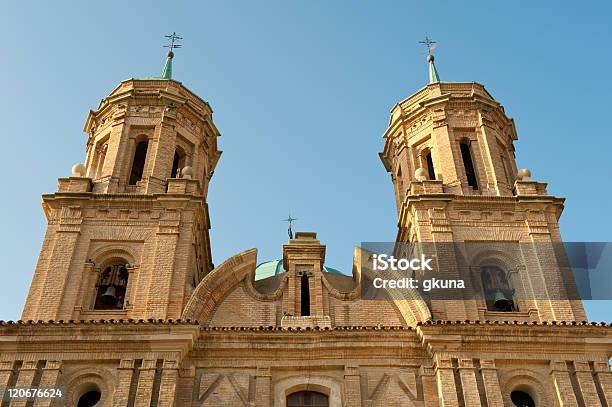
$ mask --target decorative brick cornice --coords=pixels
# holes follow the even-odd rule
[[[595,326],[612,327],[612,323],[600,322],[578,321],[523,321],[489,320],[482,321],[478,320],[452,321],[448,320],[431,320],[417,323],[417,326],[428,325],[528,325],[535,326],[533,325],[548,326]]]
[[[201,331],[206,332],[287,332],[293,332],[298,333],[313,332],[364,331],[415,331],[415,329],[411,327],[397,326],[346,326],[322,327],[317,325],[313,327],[279,327],[269,326],[247,327],[200,327]]]
[[[40,320],[36,321],[30,320],[25,321],[21,320],[15,321],[6,321],[0,320],[0,326],[38,326],[61,325],[65,326],[72,325],[135,325],[139,324],[150,325],[198,325],[198,322],[188,319],[135,319],[102,319],[96,320],[92,319],[90,320],[50,320],[46,321]]]
[[[572,321],[470,321],[457,321],[435,320],[417,324],[417,333],[421,342],[431,355],[441,352],[487,353],[491,359],[504,353],[513,352],[518,353],[543,352],[555,353],[562,347],[565,353],[598,352],[602,351],[607,352],[612,346],[612,324],[604,322]],[[491,338],[496,338],[495,343],[491,343]]]
[[[92,320],[58,320],[38,321],[28,320],[8,321],[0,320],[0,326],[28,326],[39,325],[43,326],[54,325],[149,325],[190,325],[199,326],[200,324],[197,320],[187,319],[102,319]],[[505,326],[509,325],[522,326],[573,327],[599,327],[612,328],[612,323],[602,322],[576,321],[537,321],[477,320],[454,321],[448,320],[430,320],[422,322],[418,322],[415,327],[448,325],[459,326],[479,325],[490,326]],[[303,328],[297,327],[291,327],[285,328],[259,325],[250,327],[240,326],[226,326],[222,327],[210,326],[200,326],[201,331],[267,331],[292,331],[297,332],[306,331],[415,331],[414,327],[380,325],[370,326],[343,326],[325,327],[319,326]]]

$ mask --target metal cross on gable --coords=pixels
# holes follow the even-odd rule
[[[292,218],[290,214],[289,214],[288,218],[283,220],[284,221],[288,222],[288,234],[290,239],[293,239],[292,222],[298,219],[294,218]]]

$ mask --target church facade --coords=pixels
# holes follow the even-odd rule
[[[532,180],[528,171],[516,169],[513,144],[517,137],[514,122],[480,83],[441,82],[430,55],[430,84],[393,106],[380,157],[394,184],[398,216],[397,242],[505,242],[538,243],[538,250],[520,256],[491,250],[478,257],[473,273],[497,272],[511,291],[496,290],[492,299],[486,293],[473,299],[428,301],[421,298],[387,301],[364,300],[361,296],[363,252],[356,248],[352,277],[325,266],[325,247],[315,233],[299,232],[282,247],[283,260],[260,264],[256,248],[240,252],[215,267],[212,262],[207,203],[208,186],[221,153],[217,145],[218,132],[210,105],[171,77],[172,52],[161,78],[123,80],[87,117],[84,130],[88,134],[84,164],[74,165],[71,177],[59,178],[57,192],[43,195],[43,209],[49,224],[20,322],[0,321],[0,406],[111,406],[115,407],[222,406],[290,407],[305,406],[387,407],[612,406],[612,327],[604,323],[589,323],[579,300],[542,298],[527,294],[562,277],[554,273],[555,254],[547,246],[561,241],[558,222],[565,200],[547,194],[546,184]],[[9,389],[61,389],[62,397],[9,397]],[[450,259],[444,259],[447,270],[459,267]]]

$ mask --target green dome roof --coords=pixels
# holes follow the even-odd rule
[[[255,272],[255,279],[256,281],[275,276],[285,272],[282,259],[278,259],[271,261],[261,263],[256,267]],[[322,271],[335,274],[344,275],[340,271],[330,267],[324,265]]]

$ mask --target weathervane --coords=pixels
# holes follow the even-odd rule
[[[164,36],[169,39],[170,44],[162,46],[169,49],[164,67],[162,71],[161,78],[171,80],[172,78],[172,61],[174,56],[173,49],[180,48],[183,46],[177,42],[183,38],[177,35],[175,31],[170,35]]]
[[[436,49],[438,42],[431,40],[427,35],[424,40],[418,43],[424,44],[427,48],[428,54],[426,58],[429,66],[429,84],[440,83],[440,78],[436,68],[434,64],[434,56],[431,52]]]
[[[164,45],[165,48],[169,48],[169,53],[168,51],[169,56],[173,55],[173,49],[180,48],[183,46],[177,42],[183,39],[183,38],[178,36],[175,31],[170,35],[169,35],[164,36],[170,40],[170,44],[166,45]]]
[[[429,56],[430,55],[432,55],[432,51],[437,47],[437,42],[432,40],[431,40],[427,35],[423,41],[419,41],[419,43],[424,44],[427,48]]]
[[[292,222],[298,219],[294,218],[292,218],[290,214],[289,214],[288,218],[283,220],[284,221],[288,222],[289,226],[288,227],[288,234],[290,239],[293,239]]]

